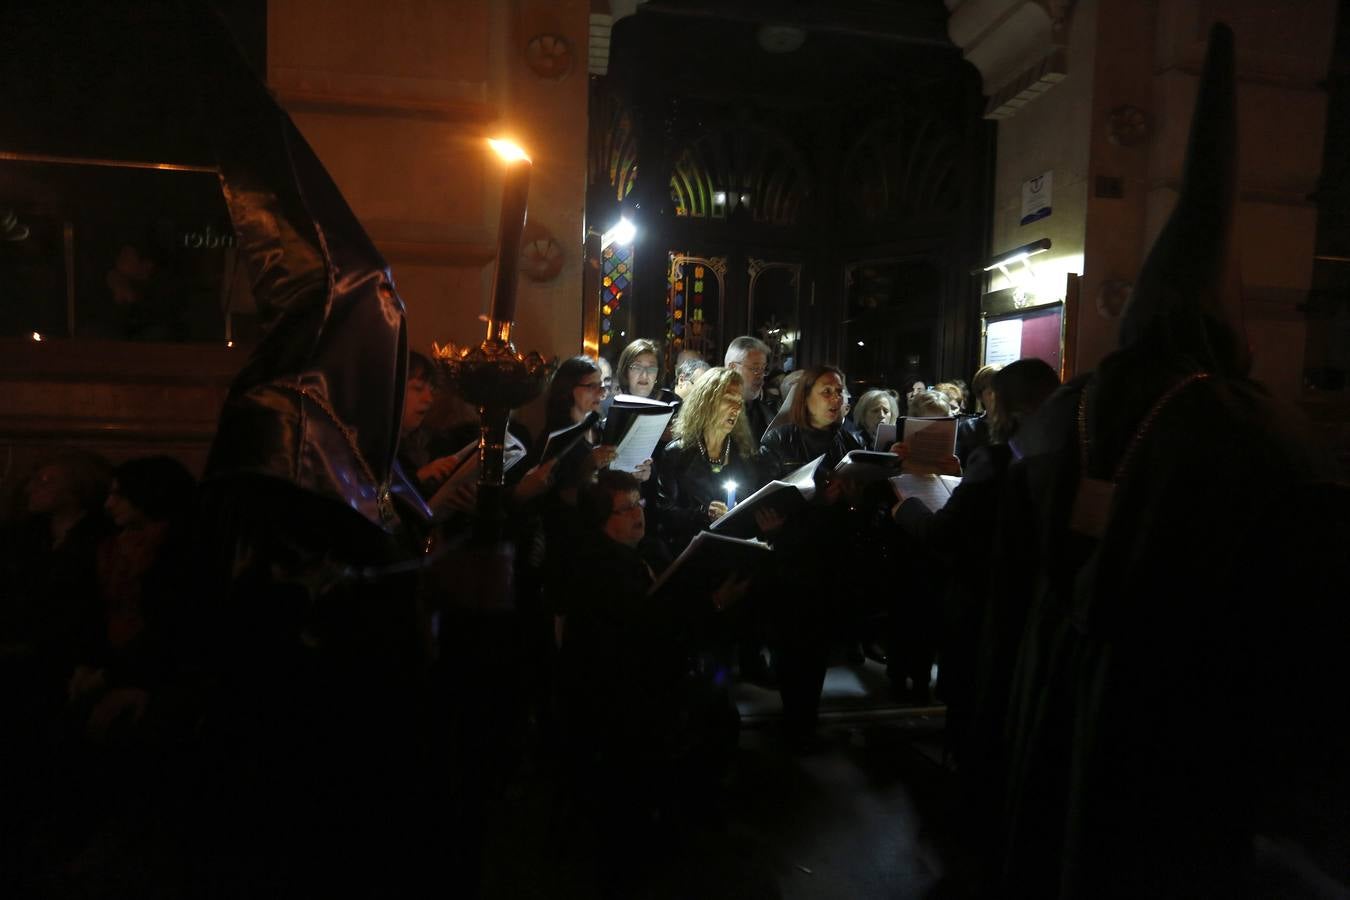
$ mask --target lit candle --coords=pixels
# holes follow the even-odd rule
[[[532,161],[519,146],[505,140],[489,140],[490,145],[506,164],[499,229],[497,268],[487,338],[508,341],[515,312],[518,267],[523,231],[527,215],[527,198]]]
[[[726,506],[728,510],[732,509],[735,505],[736,499],[736,492],[737,484],[733,481],[727,481],[724,485],[726,492]]]

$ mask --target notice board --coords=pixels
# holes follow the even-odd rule
[[[982,365],[1004,365],[1021,358],[1041,358],[1058,372],[1061,368],[1063,353],[1063,303],[1055,304],[993,316],[986,318],[982,357]]]

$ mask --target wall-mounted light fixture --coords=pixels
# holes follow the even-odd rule
[[[997,269],[1007,276],[1006,267],[1021,262],[1025,264],[1030,257],[1049,250],[1051,246],[1051,239],[1044,238],[1016,248],[993,258],[988,264],[979,269],[972,270],[972,275]]]
[[[601,250],[613,244],[627,245],[632,243],[636,235],[636,226],[625,217],[621,217],[619,221],[601,236]]]
[[[1014,290],[1014,303],[1018,308],[1035,303],[1036,273],[1030,262],[1031,257],[1049,250],[1051,246],[1050,238],[1043,238],[994,257],[989,263],[981,268],[972,270],[972,274],[980,274],[998,270]],[[1021,262],[1021,268],[1016,270],[1016,275],[1008,268]]]

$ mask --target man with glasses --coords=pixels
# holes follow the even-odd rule
[[[758,443],[778,411],[763,394],[770,349],[764,342],[752,336],[742,336],[734,339],[727,348],[724,360],[725,366],[739,372],[743,379],[744,415],[749,425],[753,439]]]

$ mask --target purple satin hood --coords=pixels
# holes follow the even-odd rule
[[[405,496],[406,485],[395,461],[403,406],[407,358],[405,311],[387,266],[315,154],[292,121],[250,71],[214,14],[195,2],[189,5],[197,24],[204,115],[220,168],[222,190],[250,277],[263,337],[231,388],[207,464],[207,479],[238,473],[263,474],[288,481],[305,490],[343,503],[386,531],[397,523],[390,500],[391,490]]]

